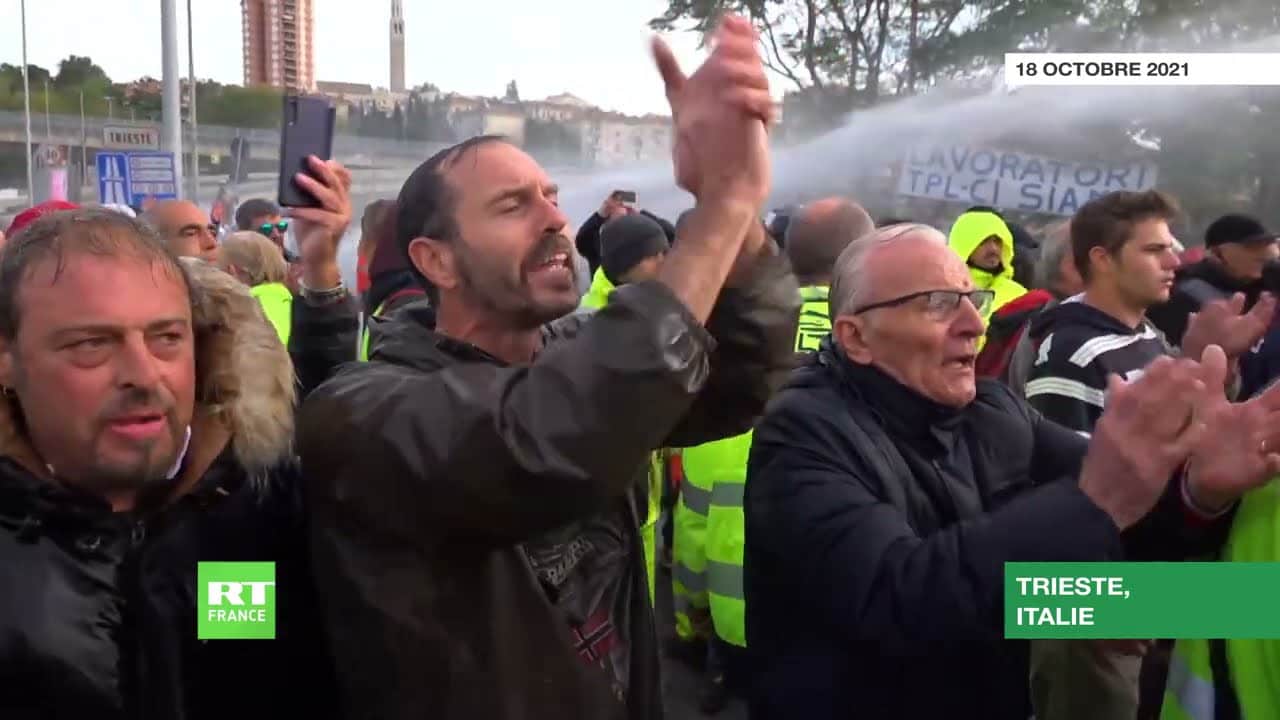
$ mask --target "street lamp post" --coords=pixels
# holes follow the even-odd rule
[[[80,180],[82,188],[88,178],[87,159],[87,131],[85,115],[84,93],[82,88],[79,94],[79,99],[81,126],[81,175]]]
[[[25,124],[26,164],[28,193],[28,202],[34,205],[34,187],[31,121],[29,76],[30,68],[27,57],[27,40],[26,27],[25,0],[20,0],[21,16],[23,78]]]
[[[49,96],[50,92],[49,81],[46,77],[44,81],[44,93],[46,124],[46,136],[47,142],[52,143],[51,121]]]
[[[161,0],[162,80],[163,84],[162,99],[162,147],[173,154],[174,190],[180,199],[184,193],[182,134],[180,99],[180,78],[178,58],[178,26],[175,0]]]
[[[199,203],[199,159],[198,136],[197,101],[197,91],[198,85],[194,69],[193,36],[193,27],[192,4],[191,0],[187,0],[186,4],[187,8],[189,76],[189,113],[191,129],[191,198],[193,202]]]
[[[111,96],[104,96],[104,99],[108,102],[109,108],[109,120],[114,120],[114,98]]]

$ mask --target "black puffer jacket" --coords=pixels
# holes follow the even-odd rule
[[[626,285],[595,315],[571,314],[548,329],[546,349],[531,367],[509,367],[475,347],[438,335],[406,312],[386,324],[367,363],[345,368],[307,398],[300,417],[300,448],[308,482],[316,568],[349,718],[653,720],[662,714],[655,632],[638,530],[644,508],[646,459],[659,446],[696,444],[746,431],[790,366],[800,297],[784,258],[763,261],[756,278],[742,289],[725,291],[704,332],[669,290],[657,283]]]
[[[329,717],[334,713],[332,668],[320,626],[306,550],[299,473],[291,455],[295,385],[290,359],[247,288],[205,265],[197,274],[197,337],[214,337],[207,328],[222,327],[217,346],[198,347],[201,395],[185,457],[175,480],[151,490],[131,512],[115,512],[101,499],[52,480],[22,431],[20,411],[8,397],[0,398],[0,718],[70,718],[168,720],[240,718]],[[276,563],[276,640],[196,640],[199,561],[270,561]],[[222,403],[223,415],[209,414],[210,402]]]
[[[980,380],[976,399],[961,410],[937,405],[876,369],[851,363],[829,343],[778,394],[754,434],[746,488],[745,586],[753,720],[920,720],[943,717],[982,720],[1025,720],[1029,715],[1027,643],[1003,640],[1004,562],[1029,562],[1179,559],[1214,546],[1221,539],[1225,525],[1187,522],[1175,481],[1156,510],[1122,536],[1111,519],[1080,490],[1077,478],[1088,441],[1079,435],[1045,419],[998,382]]]

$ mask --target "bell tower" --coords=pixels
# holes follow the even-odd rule
[[[391,7],[390,34],[390,91],[395,92],[403,92],[405,88],[405,31],[402,4],[401,0],[392,0]]]

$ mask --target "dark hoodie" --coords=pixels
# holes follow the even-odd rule
[[[1148,309],[1147,317],[1168,339],[1174,346],[1180,346],[1191,313],[1197,312],[1205,302],[1228,298],[1236,293],[1244,293],[1246,297],[1246,309],[1251,308],[1258,298],[1262,288],[1261,282],[1240,280],[1228,274],[1220,262],[1213,258],[1206,258],[1178,269],[1173,289],[1168,302]]]
[[[1152,360],[1172,353],[1162,334],[1145,318],[1137,328],[1129,327],[1110,315],[1075,297],[1046,310],[1033,320],[1030,330],[1033,341],[1037,343],[1037,355],[1025,390],[1028,403],[1048,418],[1081,433],[1089,434],[1102,413],[1108,376],[1114,373],[1127,380],[1135,379]]]

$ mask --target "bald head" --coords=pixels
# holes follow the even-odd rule
[[[840,255],[853,241],[870,233],[875,227],[873,220],[860,205],[838,196],[815,201],[804,207],[802,211],[790,220],[786,233],[785,247],[800,285],[830,285],[833,270]]]
[[[180,257],[196,257],[212,262],[217,262],[217,240],[207,214],[193,203],[183,200],[167,200],[156,204],[144,213],[144,219],[157,230],[165,241],[171,252]]]

